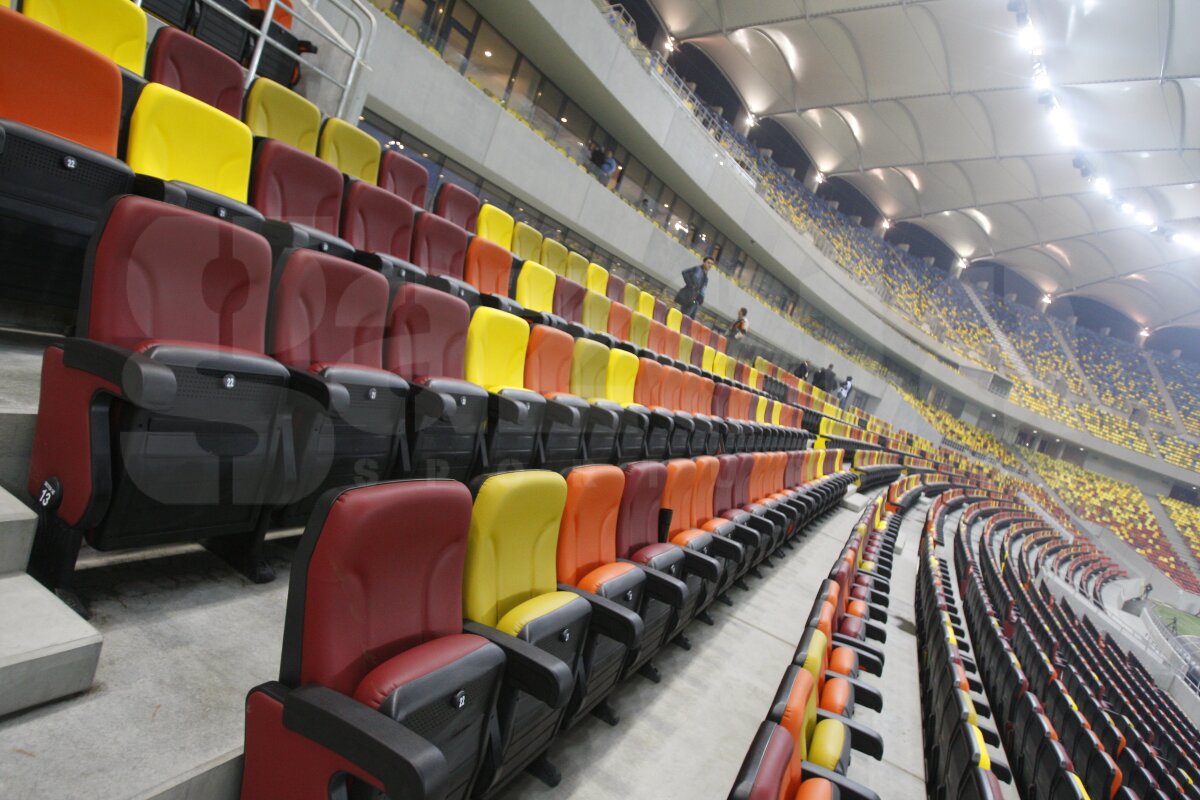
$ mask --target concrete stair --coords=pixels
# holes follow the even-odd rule
[[[1163,378],[1153,359],[1144,351],[1140,354],[1145,360],[1156,387],[1174,423],[1177,433],[1184,433],[1186,429],[1185,423]]]
[[[1086,391],[1090,402],[1097,407],[1102,406],[1097,393],[1087,374],[1083,369],[1067,339],[1051,317],[1050,327],[1068,362],[1079,376]]]
[[[0,489],[0,607],[4,610],[0,617],[0,717],[14,712],[86,690],[92,685],[101,649],[101,634],[25,572],[37,520],[34,513],[5,490]]]
[[[990,333],[1004,355],[1008,363],[1012,364],[1021,378],[1028,383],[1035,383],[1036,381],[1031,371],[973,288],[968,283],[963,282],[962,287],[976,309],[984,319]]]
[[[1200,576],[1200,562],[1192,552],[1188,542],[1176,527],[1169,513],[1156,496],[1143,492],[1145,498],[1165,536],[1180,556],[1196,574]]]

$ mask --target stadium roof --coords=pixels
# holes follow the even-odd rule
[[[1200,325],[1200,43],[1200,3],[1169,0],[765,0],[651,0],[670,34],[701,49],[727,76],[753,115],[775,119],[796,137],[821,172],[846,179],[892,221],[909,221],[930,230],[966,260],[990,259],[1010,267],[1055,297],[1072,293],[1105,302],[1146,326]]]

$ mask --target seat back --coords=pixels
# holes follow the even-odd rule
[[[534,228],[522,222],[518,222],[514,227],[510,249],[516,257],[522,260],[536,260],[540,257],[543,238],[542,234]]]
[[[610,272],[607,282],[606,296],[615,303],[623,303],[626,283],[623,279]]]
[[[684,376],[680,370],[671,366],[664,366],[662,376],[662,386],[660,394],[660,402],[663,407],[672,411],[683,411],[683,396]]]
[[[738,455],[722,455],[717,457],[718,463],[718,474],[716,479],[713,497],[713,507],[715,514],[719,515],[735,507],[735,487],[737,483],[739,466],[738,465]]]
[[[325,120],[321,128],[318,143],[318,155],[349,176],[375,184],[378,180],[381,155],[379,142],[366,132],[339,118],[332,117]]]
[[[484,479],[478,489],[471,518],[464,581],[464,612],[466,617],[488,626],[497,626],[510,610],[536,596],[555,592],[557,588],[557,540],[566,497],[566,480],[561,476],[550,471],[530,470],[497,474]]]
[[[643,547],[658,542],[659,516],[667,469],[662,463],[653,461],[639,461],[624,466],[625,485],[621,500],[616,537],[617,557],[627,558]]]
[[[624,287],[624,295],[621,301],[632,310],[638,310],[640,296],[643,293],[640,287],[632,283],[626,283]]]
[[[463,379],[466,340],[470,316],[469,306],[462,299],[422,285],[406,283],[397,288],[390,307],[383,356],[383,368],[411,379],[444,378]]]
[[[519,317],[500,310],[481,306],[475,310],[468,329],[465,359],[465,379],[494,392],[506,389],[524,389],[525,356],[529,341],[530,330],[528,324]]]
[[[134,350],[155,339],[263,353],[271,278],[271,251],[264,238],[219,219],[131,194],[116,201],[101,228],[102,232],[84,270],[85,305],[81,306],[77,329],[80,336]]]
[[[290,686],[317,684],[351,696],[362,679],[376,666],[403,651],[435,638],[461,633],[463,572],[471,514],[471,498],[466,486],[453,480],[391,482],[345,489],[325,496],[315,509],[294,556],[289,587],[279,679]],[[352,586],[345,581],[347,574],[355,576]]]
[[[675,356],[678,360],[685,364],[689,364],[691,359],[691,355],[694,343],[690,336],[681,336],[679,340],[679,346]]]
[[[429,173],[420,163],[393,150],[384,150],[381,156],[378,179],[379,187],[400,197],[419,209],[423,208],[425,204]]]
[[[499,208],[489,203],[484,203],[478,210],[476,225],[476,231],[478,235],[509,250],[513,250],[514,230],[514,221],[511,215]]]
[[[617,560],[616,541],[617,523],[625,481],[624,472],[618,467],[610,465],[588,465],[574,468],[566,474],[567,494],[559,532],[557,555],[557,575],[559,582],[577,586],[585,576],[602,565],[611,564]]]
[[[131,3],[120,0],[90,0],[86,3],[75,0],[24,0],[21,11],[30,18],[54,28],[99,53],[135,75],[143,75],[145,65],[148,21],[144,11]]]
[[[650,329],[652,321],[650,317],[640,312],[635,311],[631,315],[629,327],[629,334],[628,341],[640,348],[649,348]]]
[[[640,290],[638,296],[636,311],[648,317],[653,320],[655,315],[655,307],[656,299],[652,294],[644,290]]]
[[[146,79],[165,85],[189,95],[218,109],[231,116],[240,118],[243,112],[244,74],[240,65],[230,57],[198,39],[176,28],[167,26],[160,29],[153,39],[147,59]]]
[[[634,394],[634,401],[639,404],[650,408],[662,406],[662,388],[664,367],[655,360],[643,357],[639,359]]]
[[[522,265],[517,277],[514,295],[515,301],[527,310],[548,313],[553,313],[555,296],[556,276],[554,272],[537,262],[525,261]]]
[[[580,322],[590,330],[603,333],[607,331],[610,311],[612,303],[606,296],[589,288],[584,295]]]
[[[469,237],[465,230],[437,214],[421,213],[417,218],[414,228],[411,261],[431,275],[442,275],[462,280],[464,276],[465,256]]]
[[[586,285],[589,262],[587,258],[581,254],[574,251],[569,251],[565,261],[565,270],[563,276],[581,285]]]
[[[669,329],[677,332],[681,331],[683,317],[682,313],[678,308],[670,307],[666,313],[665,323]]]
[[[714,495],[720,469],[720,464],[717,457],[705,455],[695,458],[696,475],[693,493],[693,505],[691,517],[693,525],[701,524],[714,517]]]
[[[667,460],[665,482],[661,506],[672,511],[667,535],[672,536],[677,533],[695,527],[694,511],[697,476],[697,465],[692,459],[683,458]]]
[[[0,53],[4,53],[5,69],[20,75],[20,80],[0,80],[0,108],[3,117],[47,132],[108,155],[116,157],[121,119],[122,80],[119,69],[113,62],[64,34],[15,11],[0,8]]]
[[[434,204],[434,212],[469,232],[475,232],[476,223],[480,208],[480,200],[474,193],[456,184],[444,181],[438,188]],[[504,244],[506,251],[509,245]]]
[[[666,324],[668,312],[668,307],[665,302],[658,298],[655,298],[652,316],[653,319],[661,324]]]
[[[569,322],[579,323],[582,318],[584,297],[587,290],[581,283],[562,276],[556,276],[554,300],[554,313],[560,316]]]
[[[649,323],[646,340],[646,344],[647,348],[660,355],[670,355],[668,335],[670,333],[663,323],[653,319],[651,319]]]
[[[575,341],[570,334],[547,325],[533,325],[530,330],[525,360],[524,387],[544,394],[571,393],[572,358],[575,347]]]
[[[702,356],[700,366],[703,371],[713,373],[713,367],[716,351],[710,345],[705,345],[702,352]]]
[[[278,140],[310,154],[316,155],[318,139],[321,129],[321,113],[318,107],[299,94],[267,78],[258,77],[246,93],[243,118],[255,136]]]
[[[343,186],[343,175],[328,163],[289,145],[273,140],[264,140],[257,143],[250,179],[249,202],[267,218],[308,226],[335,236],[339,234]]]
[[[284,364],[303,370],[318,370],[323,367],[345,364],[382,368],[384,332],[388,308],[388,281],[382,274],[341,258],[313,250],[298,249],[291,252],[276,273],[272,308],[269,353]]]
[[[664,326],[661,333],[661,343],[663,348],[660,354],[670,359],[676,360],[682,338],[678,331],[672,330]]]
[[[417,209],[404,199],[377,186],[361,181],[351,181],[346,185],[342,211],[341,236],[357,250],[369,253],[380,253],[410,261]]]
[[[610,350],[606,374],[605,395],[607,399],[625,406],[635,404],[634,394],[639,364],[638,357],[626,351],[615,348]]]
[[[589,290],[596,292],[601,295],[606,295],[609,276],[608,270],[595,263],[589,263],[587,270],[587,274],[586,285]]]
[[[512,255],[507,248],[479,235],[471,239],[466,249],[464,279],[483,294],[508,295],[512,264]]]
[[[126,161],[135,172],[170,181],[182,181],[226,196],[243,203],[247,200],[252,150],[252,133],[245,124],[203,102],[163,85],[151,83],[144,87],[130,119]]]
[[[602,344],[588,339],[581,338],[574,340],[570,379],[570,392],[585,399],[598,399],[606,397],[607,387],[607,377],[610,354],[609,348]]]
[[[545,267],[558,275],[566,275],[566,263],[569,251],[565,246],[556,240],[547,237],[542,240],[540,259],[536,260]]]
[[[609,308],[607,332],[621,341],[628,341],[630,337],[630,327],[632,319],[632,313],[629,307],[622,303],[613,301]]]

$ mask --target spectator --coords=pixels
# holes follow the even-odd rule
[[[812,368],[810,363],[806,358],[794,368],[794,373],[799,379],[804,381],[808,380]]]
[[[704,258],[702,264],[695,266],[683,271],[684,285],[675,296],[674,302],[687,317],[694,318],[705,299],[705,292],[708,282],[708,273],[714,265],[716,260],[709,256]]]
[[[838,390],[836,395],[839,408],[845,410],[849,405],[849,401],[853,388],[853,381],[852,377],[847,377]]]
[[[821,388],[828,393],[832,394],[836,391],[838,386],[836,372],[833,364],[829,364],[825,371],[824,378],[824,382]]]
[[[747,319],[748,309],[744,307],[739,309],[737,317],[729,326],[725,334],[730,341],[740,341],[748,332],[748,321]]]
[[[617,169],[617,164],[612,150],[609,149],[602,154],[602,160],[599,169],[602,183],[607,186],[611,181]]]
[[[596,143],[593,141],[588,144],[589,154],[589,159],[594,168],[598,169],[602,168],[604,162],[605,154],[604,150]]]
[[[825,384],[826,372],[826,368],[819,368],[812,374],[811,384],[816,388],[824,390]]]

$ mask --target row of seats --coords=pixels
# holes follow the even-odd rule
[[[746,454],[575,467],[563,475],[538,469],[480,476],[471,486],[444,480],[395,481],[331,490],[317,504],[298,546],[289,591],[280,680],[253,689],[247,700],[244,797],[284,796],[297,799],[325,797],[333,775],[346,774],[351,797],[370,786],[391,796],[491,796],[527,767],[552,784],[558,773],[542,756],[555,735],[591,713],[614,725],[619,718],[605,698],[634,672],[658,681],[652,657],[670,641],[691,648],[682,632],[694,618],[710,622],[706,608],[813,519],[846,491],[832,492],[829,480],[778,486],[785,473],[767,474],[787,454]],[[337,575],[356,574],[358,590],[347,596]]]
[[[853,719],[856,705],[881,711],[884,695],[860,678],[862,673],[882,676],[885,657],[869,640],[887,641],[881,622],[887,622],[891,572],[897,528],[880,529],[874,524],[881,506],[881,497],[867,507],[815,598],[807,624],[766,717],[749,748],[729,797],[733,800],[757,800],[761,798],[823,798],[838,797],[872,800],[880,795],[846,776],[852,749],[882,760],[884,743],[877,733]]]
[[[1132,690],[1122,676],[1097,675],[1097,669],[1105,673],[1103,659],[1083,658],[1079,645],[1085,638],[1055,621],[1056,606],[1044,589],[1030,590],[1034,564],[1026,563],[1023,556],[1016,556],[1018,543],[1038,529],[1039,517],[1014,504],[1010,510],[990,514],[975,546],[965,534],[956,543],[955,558],[967,603],[967,623],[979,648],[977,657],[998,705],[1015,774],[1032,797],[1141,797],[1190,796],[1195,790],[1189,778],[1182,783],[1162,770],[1157,757],[1149,757],[1137,728],[1154,720],[1156,715],[1143,705],[1116,704],[1111,701]],[[1112,692],[1112,698],[1101,705],[1093,687]],[[1008,558],[1007,569],[995,564],[998,556]],[[1167,740],[1158,740],[1157,747],[1165,747]]]
[[[842,452],[827,449],[785,457],[807,445],[798,411],[734,385],[587,339],[489,307],[470,308],[462,298],[413,282],[390,283],[381,273],[319,250],[285,247],[274,256],[266,239],[242,226],[132,194],[111,202],[89,255],[77,336],[50,346],[45,353],[29,490],[49,512],[33,562],[41,578],[56,586],[67,579],[83,532],[99,550],[238,534],[260,542],[271,508],[284,505],[281,521],[303,520],[322,490],[366,478],[440,476],[466,481],[483,472],[534,466],[562,469],[581,462],[623,463],[644,458],[773,450],[773,483],[840,472]],[[96,437],[111,428],[118,431],[111,443]]]

